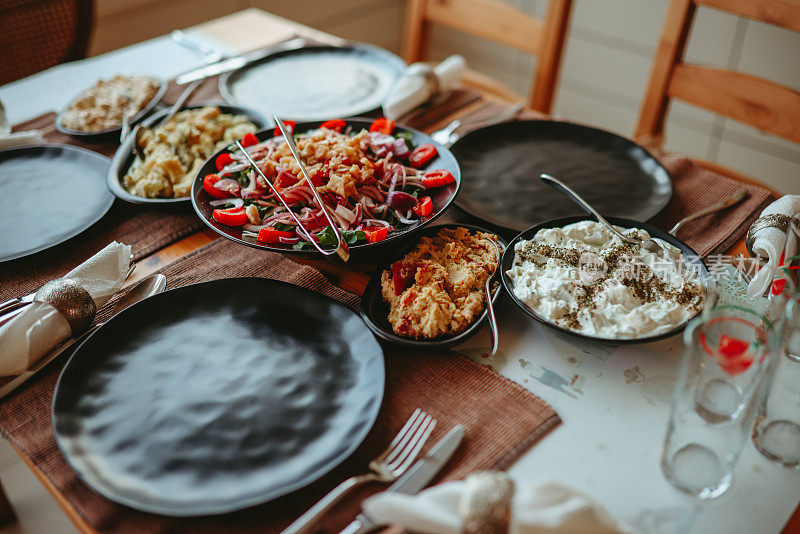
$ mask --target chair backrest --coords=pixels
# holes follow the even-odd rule
[[[538,19],[501,0],[410,0],[407,9],[403,54],[408,63],[424,60],[432,24],[439,24],[517,49],[539,57],[528,103],[529,107],[547,113],[551,110],[571,7],[572,0],[550,0],[545,19]]]
[[[35,73],[65,61],[85,58],[93,21],[93,0],[1,0],[0,5],[0,85]]]
[[[672,0],[669,6],[634,138],[645,144],[655,147],[662,145],[665,118],[670,98],[675,98],[748,124],[761,130],[800,144],[800,92],[765,79],[741,72],[684,63],[683,56],[697,5],[711,7],[746,18],[769,23],[800,32],[800,0]]]

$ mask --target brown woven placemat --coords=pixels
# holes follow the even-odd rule
[[[313,485],[270,503],[227,515],[188,519],[174,519],[135,511],[108,501],[83,484],[65,462],[56,445],[50,421],[52,394],[62,363],[57,363],[15,395],[0,404],[0,431],[36,465],[84,520],[99,532],[131,533],[178,532],[278,532],[342,480],[352,475],[365,472],[368,462],[382,451],[413,410],[421,406],[440,421],[430,441],[434,443],[456,424],[466,425],[465,441],[436,481],[459,478],[476,469],[505,469],[560,422],[558,415],[548,405],[528,391],[479,364],[450,352],[414,353],[386,350],[387,384],[384,400],[377,422],[364,442],[348,460]],[[162,272],[167,276],[169,288],[215,279],[242,276],[266,277],[291,282],[334,298],[353,308],[358,305],[358,297],[330,284],[320,272],[273,253],[261,253],[224,240],[217,240],[166,267]],[[355,516],[364,497],[381,489],[381,485],[370,485],[355,492],[321,522],[320,532],[337,532]]]

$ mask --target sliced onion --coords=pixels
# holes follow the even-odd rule
[[[280,237],[278,238],[281,243],[288,244],[295,244],[299,242],[301,238],[297,237]]]
[[[334,210],[335,213],[344,219],[349,223],[353,223],[356,219],[356,214],[342,205],[341,204],[337,204]]]
[[[386,203],[388,206],[396,210],[400,210],[409,211],[419,203],[416,198],[409,194],[401,191],[394,191],[387,196]]]
[[[208,204],[214,207],[220,206],[228,204],[233,204],[235,209],[241,207],[244,205],[244,200],[240,198],[235,198],[222,199],[211,201]]]

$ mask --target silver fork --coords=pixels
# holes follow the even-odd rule
[[[459,140],[461,135],[455,131],[462,126],[461,120],[456,119],[440,130],[436,131],[431,134],[431,138],[436,142],[447,147]],[[524,107],[524,103],[518,103],[507,107],[499,111],[494,115],[489,117],[485,120],[479,121],[480,126],[483,127],[506,121],[515,118]]]
[[[314,523],[328,510],[353,488],[365,483],[375,481],[385,483],[393,482],[407,470],[415,460],[431,433],[437,421],[431,416],[420,409],[416,409],[412,415],[394,438],[387,449],[379,456],[370,462],[369,467],[372,472],[367,474],[351,477],[340,484],[330,492],[299,518],[285,529],[281,534],[298,534],[309,532]]]

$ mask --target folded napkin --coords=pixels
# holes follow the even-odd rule
[[[0,327],[0,345],[2,349],[0,356],[0,377],[21,373],[71,335],[70,327],[62,315],[48,303],[34,302],[25,308],[23,312],[7,323]],[[99,309],[123,286],[130,264],[131,247],[114,241],[99,252],[68,273],[64,278],[72,279],[86,289]]]
[[[12,133],[10,125],[6,115],[2,101],[0,101],[0,149],[12,148],[14,147],[35,144],[44,144],[45,141],[41,131],[37,130],[32,130]]]
[[[596,501],[574,490],[555,482],[538,485],[517,484],[510,503],[510,515],[508,533],[513,534],[606,534],[631,532],[616,522]],[[464,516],[472,512],[466,502],[472,475],[465,481],[446,482],[423,491],[417,495],[383,492],[369,498],[363,503],[364,512],[379,523],[398,526],[410,532],[430,534],[460,534],[464,529]],[[497,531],[487,525],[474,531]],[[494,496],[488,495],[488,501]]]
[[[404,74],[389,94],[383,104],[384,115],[391,120],[395,120],[426,102],[437,94],[445,92],[453,88],[459,81],[466,68],[465,59],[459,55],[454,55],[449,57],[434,68],[425,63],[414,63],[407,68]]]
[[[753,278],[748,287],[747,294],[751,299],[763,294],[774,278],[780,263],[781,255],[785,254],[786,259],[796,254],[798,246],[797,237],[791,229],[785,231],[772,227],[766,227],[754,232],[752,250],[755,255],[769,259],[767,263]],[[787,195],[780,198],[765,208],[761,213],[761,217],[772,215],[784,215],[792,217],[800,217],[800,195]]]

